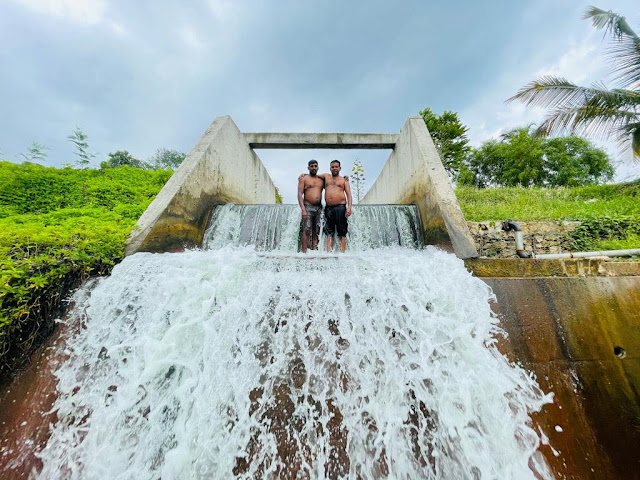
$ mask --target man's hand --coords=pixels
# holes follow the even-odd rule
[[[305,209],[302,209],[302,217],[303,221],[306,221],[307,217],[308,219],[308,214]]]
[[[349,206],[346,210],[346,217],[349,217],[350,216],[352,212],[351,211],[351,206]]]

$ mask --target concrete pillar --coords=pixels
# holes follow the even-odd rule
[[[127,255],[140,251],[168,251],[200,245],[214,204],[230,203],[245,204],[266,204],[275,203],[275,187],[266,169],[229,115],[216,118],[174,174],[139,219],[129,239],[126,250]]]
[[[361,203],[376,204],[416,204],[420,211],[425,243],[436,245],[464,259],[478,256],[473,240],[444,167],[423,119],[417,116],[407,119],[393,151],[378,178],[363,199]]]

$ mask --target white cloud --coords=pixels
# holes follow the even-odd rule
[[[598,37],[594,32],[581,42],[571,45],[568,51],[553,63],[544,66],[535,73],[536,78],[546,75],[551,75],[563,77],[576,84],[592,83],[593,81],[601,79],[605,73],[601,48],[598,44]]]
[[[100,23],[104,20],[106,11],[106,4],[105,0],[12,0],[15,2],[23,5],[33,11],[40,14],[63,18],[76,23],[87,24],[91,25]]]
[[[215,19],[227,22],[234,19],[238,12],[238,5],[236,2],[229,0],[207,0],[206,3]]]
[[[186,46],[192,50],[198,51],[203,49],[207,45],[200,37],[197,31],[192,27],[188,25],[184,25],[179,28],[179,33],[180,37]]]
[[[496,138],[509,129],[539,123],[545,118],[547,110],[540,107],[527,107],[517,102],[506,104],[505,99],[514,94],[523,86],[535,79],[545,75],[553,75],[565,78],[577,84],[591,84],[601,79],[605,74],[604,66],[602,62],[602,53],[598,35],[592,34],[580,42],[572,42],[565,46],[556,45],[553,52],[547,52],[536,58],[532,58],[528,64],[514,68],[510,65],[507,70],[511,73],[506,73],[494,83],[492,87],[479,96],[479,100],[461,113],[461,118],[470,128],[469,137],[473,145],[477,145],[491,138]]]

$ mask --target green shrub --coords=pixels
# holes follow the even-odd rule
[[[34,165],[22,165],[0,162],[0,378],[12,371],[53,328],[52,317],[60,313],[63,298],[85,278],[91,275],[106,275],[123,258],[125,242],[137,219],[171,175],[171,171],[149,171],[128,167],[94,170],[59,169]]]
[[[626,215],[618,215],[616,216],[602,216],[584,219],[578,228],[572,232],[571,237],[572,248],[580,251],[593,250],[620,249],[636,248],[640,247],[640,222],[638,217]]]

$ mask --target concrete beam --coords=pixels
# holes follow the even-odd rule
[[[354,133],[245,133],[244,135],[251,148],[274,149],[393,149],[398,139],[399,134],[376,134]]]
[[[361,201],[366,204],[416,204],[419,210],[426,244],[436,245],[448,251],[454,252],[458,257],[464,259],[478,256],[474,242],[444,167],[423,119],[418,116],[408,118],[401,132],[395,148],[373,185]]]
[[[129,239],[126,249],[127,255],[140,251],[170,251],[200,245],[213,205],[226,203],[249,204],[266,204],[275,203],[275,187],[266,169],[259,158],[249,146],[243,135],[229,116],[217,117],[140,218]]]

